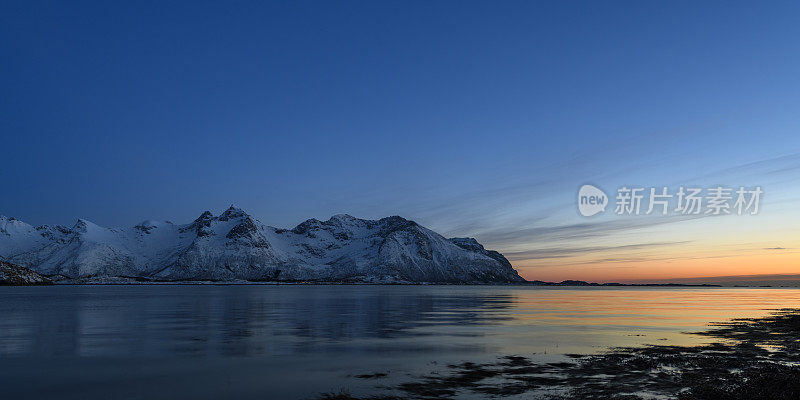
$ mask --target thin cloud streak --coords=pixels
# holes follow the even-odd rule
[[[589,222],[573,224],[535,227],[512,230],[498,230],[481,232],[479,236],[482,241],[507,245],[511,244],[534,243],[540,243],[549,241],[583,239],[601,236],[606,236],[612,233],[642,229],[660,225],[689,221],[705,217],[704,215],[680,216],[623,219],[598,222]]]
[[[513,261],[535,259],[564,258],[578,256],[584,254],[611,251],[617,251],[638,250],[657,247],[686,244],[691,243],[691,241],[672,241],[670,242],[663,242],[643,243],[612,246],[574,247],[550,248],[539,249],[516,252],[508,252],[504,254],[508,259]]]

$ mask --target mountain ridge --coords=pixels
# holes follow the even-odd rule
[[[72,227],[43,225],[36,228],[12,217],[0,216],[0,259],[15,263],[61,282],[102,282],[115,279],[128,279],[160,281],[230,281],[406,283],[508,283],[525,282],[502,254],[485,248],[473,238],[447,238],[399,215],[373,220],[359,219],[346,214],[337,214],[325,221],[310,218],[291,229],[268,227],[238,207],[232,206],[216,216],[207,210],[189,224],[146,220],[130,228],[104,228],[84,219],[78,219]]]

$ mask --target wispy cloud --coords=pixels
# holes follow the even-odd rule
[[[769,158],[757,161],[745,163],[710,172],[693,178],[696,180],[702,180],[733,175],[741,176],[742,175],[756,175],[760,176],[767,175],[780,175],[789,172],[794,172],[800,169],[800,153],[795,153],[777,157]]]
[[[611,246],[572,247],[547,248],[504,253],[506,257],[513,261],[519,260],[534,259],[563,258],[578,256],[582,254],[615,251],[623,251],[638,250],[657,247],[686,244],[692,241],[672,241],[670,242],[658,242],[630,244]]]
[[[549,241],[570,240],[584,239],[601,236],[607,236],[613,233],[647,228],[659,225],[675,223],[692,220],[705,217],[701,215],[675,215],[677,216],[630,218],[625,218],[595,222],[585,222],[573,224],[529,227],[512,230],[498,229],[479,233],[479,238],[487,243],[507,245],[525,243],[545,243]]]

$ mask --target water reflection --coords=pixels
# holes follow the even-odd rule
[[[751,316],[766,309],[796,306],[800,301],[800,289],[578,289],[517,287],[409,286],[276,286],[258,285],[236,286],[142,285],[120,286],[0,287],[0,356],[113,356],[136,357],[210,356],[245,357],[310,353],[339,353],[409,352],[428,353],[434,359],[437,353],[548,352],[586,352],[619,345],[632,345],[661,340],[686,341],[691,339],[682,332],[702,329],[707,322],[742,316]]]
[[[64,286],[51,288],[3,288],[0,311],[0,352],[5,355],[82,356],[134,356],[206,355],[247,356],[292,352],[319,351],[323,348],[365,339],[390,339],[437,335],[436,327],[498,324],[513,317],[503,312],[512,306],[514,299],[510,294],[466,294],[460,291],[434,290],[416,287],[336,286],[317,287],[301,286]],[[465,337],[476,333],[463,332]]]
[[[767,309],[798,306],[800,299],[799,289],[679,289],[423,286],[170,286],[98,286],[0,287],[0,386],[8,398],[107,399],[112,392],[115,398],[172,399],[176,398],[305,399],[321,392],[346,387],[360,393],[372,393],[376,386],[392,384],[387,380],[439,372],[440,366],[464,361],[495,362],[497,356],[518,355],[545,362],[560,361],[563,354],[599,352],[613,346],[635,346],[645,344],[690,345],[710,339],[682,333],[703,330],[707,322],[765,314]],[[378,371],[393,371],[386,380],[366,380],[353,377]]]

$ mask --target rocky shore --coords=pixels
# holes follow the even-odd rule
[[[29,269],[7,262],[0,260],[0,285],[51,285],[54,283],[51,280]]]
[[[800,309],[782,309],[762,318],[740,319],[712,324],[708,330],[694,333],[708,337],[713,343],[700,346],[676,346],[656,345],[641,347],[615,348],[598,355],[568,355],[570,362],[540,363],[520,355],[507,355],[491,363],[464,363],[448,366],[444,373],[421,376],[393,387],[385,387],[386,394],[358,397],[345,392],[322,394],[319,399],[340,400],[450,399],[461,398],[604,399],[646,399],[661,398],[687,400],[692,399],[799,399],[800,393]],[[366,374],[363,379],[376,379],[375,375]]]

